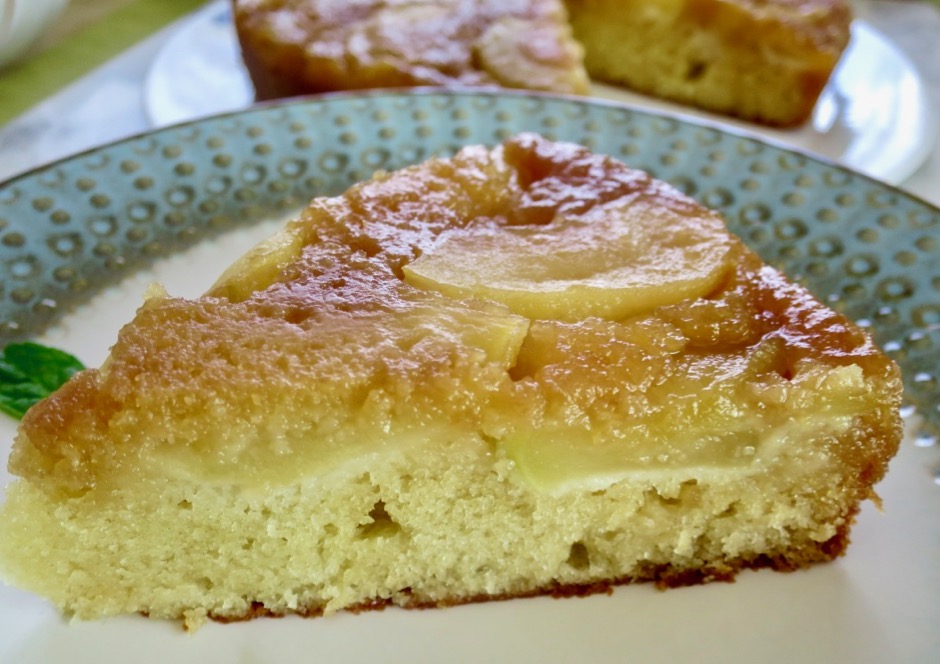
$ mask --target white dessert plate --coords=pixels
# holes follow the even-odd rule
[[[274,104],[158,130],[80,154],[0,184],[0,344],[21,336],[69,350],[90,366],[100,365],[121,325],[131,318],[151,280],[162,281],[171,294],[193,296],[203,292],[232,260],[313,195],[337,192],[379,168],[391,169],[469,144],[494,142],[520,131],[537,131],[627,158],[725,213],[732,228],[765,257],[805,283],[821,297],[869,327],[908,373],[911,399],[925,417],[936,416],[940,338],[940,242],[940,210],[887,185],[836,165],[709,125],[595,100],[578,100],[516,92],[418,91],[332,96]],[[917,433],[911,421],[911,433],[879,489],[885,512],[864,505],[845,558],[796,573],[746,572],[733,584],[719,583],[660,592],[647,585],[618,587],[612,594],[565,600],[537,598],[424,611],[394,610],[307,620],[293,617],[224,625],[211,623],[189,636],[177,624],[134,616],[71,624],[42,598],[0,584],[0,662],[22,664],[125,662],[148,664],[316,662],[385,663],[458,662],[564,662],[829,663],[940,662],[940,584],[940,447]],[[0,460],[8,456],[17,423],[0,416]],[[0,487],[13,479],[0,470]]]
[[[889,40],[864,21],[856,20],[852,28],[852,40],[828,86],[820,97],[809,123],[792,130],[773,129],[667,102],[606,85],[594,85],[593,96],[625,103],[640,109],[659,111],[721,123],[737,130],[801,150],[807,150],[894,185],[903,181],[924,162],[936,140],[936,113],[931,108],[927,91],[912,63]],[[144,85],[144,106],[152,122],[157,127],[250,106],[254,90],[242,65],[228,0],[217,0],[183,21],[153,62]]]

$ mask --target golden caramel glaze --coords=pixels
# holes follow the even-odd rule
[[[571,37],[561,0],[377,0],[350,2],[343,0],[234,0],[235,21],[243,55],[260,99],[342,90],[421,86],[498,86],[580,94],[587,92],[588,82],[581,63],[582,49]]]
[[[716,216],[667,185],[582,147],[523,134],[493,149],[474,147],[357,185],[338,198],[317,199],[279,235],[242,259],[201,299],[153,296],[121,332],[104,367],[79,374],[26,415],[11,458],[11,471],[47,486],[75,491],[150,478],[179,478],[247,486],[281,486],[328,473],[356,459],[417,445],[475,435],[504,451],[535,488],[563,491],[569,478],[589,484],[609,474],[668,472],[680,479],[689,468],[771,468],[783,458],[812,470],[834,466],[856,500],[865,499],[900,442],[898,371],[862,330],[766,265],[725,230],[719,280],[704,294],[647,306],[619,320],[590,315],[576,321],[528,318],[500,303],[473,296],[455,297],[408,283],[406,267],[452,238],[498,228],[549,228],[561,218],[585,219],[632,204],[624,224],[643,215],[678,225],[711,222]]]

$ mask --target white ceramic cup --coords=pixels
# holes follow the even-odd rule
[[[51,23],[56,19],[67,4],[69,0],[0,0],[0,67],[7,65],[22,55]]]

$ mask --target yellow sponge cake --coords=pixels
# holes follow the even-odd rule
[[[25,415],[9,463],[15,479],[0,510],[0,579],[48,597],[65,612],[85,619],[134,612],[196,624],[207,617],[229,621],[265,614],[316,614],[381,605],[430,606],[541,594],[579,594],[644,580],[667,586],[730,578],[743,568],[793,569],[842,555],[859,502],[871,497],[899,443],[899,372],[860,329],[767,265],[727,231],[721,218],[660,181],[583,148],[524,134],[496,147],[475,147],[358,184],[339,197],[316,199],[282,231],[237,261],[205,296],[186,301],[155,290],[120,334],[104,366],[80,373]]]

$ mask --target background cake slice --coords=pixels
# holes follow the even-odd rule
[[[371,0],[351,2],[344,0],[234,0],[234,18],[243,58],[252,79],[258,100],[332,91],[421,86],[495,86],[577,94],[587,93],[588,82],[582,63],[582,48],[573,40],[561,0],[423,0],[401,1]]]
[[[357,185],[340,197],[316,200],[284,230],[236,262],[203,298],[175,299],[156,289],[119,336],[102,368],[82,372],[25,416],[9,462],[16,479],[0,509],[0,579],[48,597],[66,612],[87,618],[134,612],[196,624],[207,616],[227,620],[291,612],[309,615],[378,605],[429,606],[548,593],[576,595],[635,580],[670,585],[729,578],[745,567],[793,569],[841,555],[860,502],[871,497],[900,439],[898,371],[864,332],[765,264],[726,230],[719,216],[649,176],[582,148],[523,135],[495,148],[475,147]]]
[[[585,48],[585,65],[593,79],[618,84],[643,93],[769,125],[792,126],[806,122],[849,41],[851,12],[848,2],[840,0],[566,0],[575,36]]]

